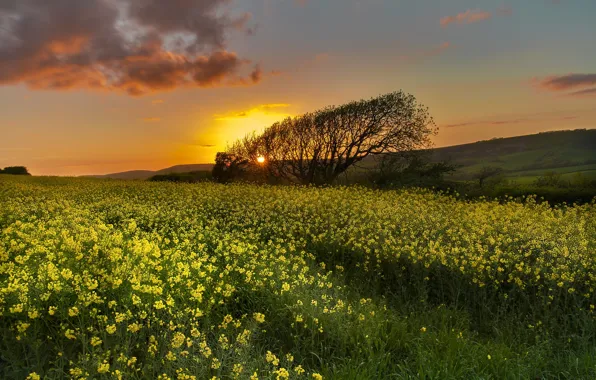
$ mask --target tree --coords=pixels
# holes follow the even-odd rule
[[[244,171],[248,161],[247,159],[240,157],[236,155],[224,152],[218,152],[216,155],[216,162],[212,170],[212,176],[215,181],[222,183],[227,183],[241,176]]]
[[[499,175],[503,173],[503,169],[501,167],[487,166],[483,166],[477,174],[475,176],[477,180],[478,178],[480,188],[482,188],[485,183],[486,180],[492,177],[498,176]]]
[[[376,185],[381,187],[397,185],[438,185],[442,184],[444,180],[444,176],[455,171],[457,166],[447,161],[431,162],[431,151],[413,151],[407,152],[381,155],[374,169],[369,175],[369,180]]]
[[[372,155],[412,151],[430,146],[430,136],[436,132],[436,127],[426,108],[418,104],[415,98],[400,91],[370,99],[353,102],[340,106],[334,106],[293,118],[288,118],[269,127],[262,134],[249,136],[233,145],[228,153],[247,159],[250,164],[260,155],[265,157],[267,164],[265,169],[269,175],[281,177],[291,181],[306,184],[317,184],[330,183],[355,164]]]
[[[2,170],[0,170],[0,174],[22,175],[30,175],[26,167],[22,166],[15,166],[13,167],[6,167]]]

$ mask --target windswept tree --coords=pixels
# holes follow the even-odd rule
[[[288,118],[269,127],[260,135],[251,135],[239,141],[229,149],[229,153],[246,159],[249,163],[253,163],[257,157],[262,156],[266,159],[263,169],[270,175],[305,184],[318,184],[331,183],[352,166],[369,156],[387,153],[405,152],[430,147],[430,136],[436,132],[436,127],[426,107],[421,106],[412,95],[405,94],[400,91],[370,99],[353,102],[340,106],[334,106],[293,118]]]

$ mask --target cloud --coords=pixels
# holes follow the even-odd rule
[[[596,74],[567,74],[569,75],[553,76],[547,77],[540,80],[535,81],[539,86],[545,89],[553,91],[561,91],[574,89],[589,86],[596,85]]]
[[[153,100],[152,103],[154,105],[163,104],[164,102],[164,100],[160,99],[155,99],[157,100]]]
[[[546,91],[564,93],[565,95],[581,97],[582,96],[592,96],[596,95],[596,74],[579,74],[576,73],[572,74],[555,76],[551,76],[543,78],[536,78],[532,79],[532,84],[541,89]]]
[[[54,90],[81,89],[119,91],[135,96],[182,87],[208,87],[226,85],[252,85],[263,79],[258,64],[250,73],[244,73],[251,62],[226,49],[226,35],[231,31],[243,31],[250,34],[250,13],[233,16],[225,6],[229,0],[164,1],[160,0],[4,0],[0,2],[0,85],[25,83],[29,88]]]
[[[515,124],[526,123],[531,123],[553,121],[565,121],[574,120],[579,117],[575,115],[559,116],[546,116],[553,113],[545,112],[514,118],[501,118],[480,120],[444,125],[443,128],[454,128],[474,126],[498,126]]]
[[[490,120],[469,122],[446,125],[445,124],[444,128],[454,128],[467,126],[480,125],[500,125],[517,124],[523,122],[529,121],[529,119],[517,118],[519,119]]]
[[[211,148],[217,146],[214,144],[198,144],[198,147],[205,148]]]
[[[452,23],[463,24],[468,24],[475,23],[486,20],[490,19],[492,17],[492,13],[487,11],[475,10],[468,9],[467,11],[458,14],[454,16],[449,16],[443,17],[440,21],[441,26],[445,27]]]
[[[586,89],[574,92],[569,95],[573,96],[596,96],[596,88],[588,88],[590,89]]]
[[[263,104],[255,107],[251,109],[237,112],[233,112],[227,115],[215,115],[215,121],[224,121],[235,120],[252,117],[256,114],[262,114],[266,115],[271,114],[278,114],[277,109],[290,107],[290,104],[282,103],[273,103],[269,104]],[[289,116],[289,114],[281,113],[281,115],[285,116]]]
[[[157,117],[148,117],[143,119],[143,121],[147,123],[151,123],[160,122],[161,120],[161,118]]]

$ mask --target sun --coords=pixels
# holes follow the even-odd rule
[[[257,159],[257,161],[259,164],[263,164],[266,160],[265,157],[261,156],[260,155]]]

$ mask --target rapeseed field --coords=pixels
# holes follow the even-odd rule
[[[240,184],[223,185],[208,183],[192,185],[68,178],[3,178],[0,182],[0,378],[27,379],[372,379],[376,378],[463,379],[596,378],[596,204],[550,206],[529,197],[525,202],[467,201],[426,190],[378,191],[355,187],[281,187]]]

